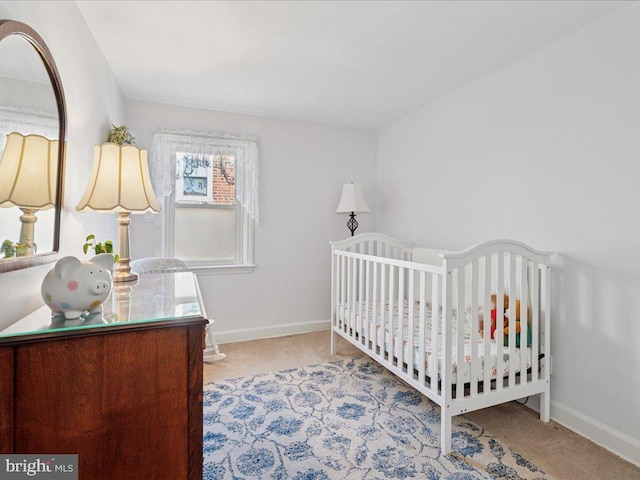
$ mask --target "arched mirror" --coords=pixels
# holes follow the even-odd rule
[[[41,37],[25,23],[9,20],[0,20],[0,272],[4,272],[52,262],[58,259],[60,232],[60,219],[63,202],[63,186],[66,121],[66,108],[61,81],[51,53]]]

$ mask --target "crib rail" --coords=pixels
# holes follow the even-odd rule
[[[431,352],[431,357],[437,360],[441,341],[438,330],[441,316],[440,300],[443,271],[442,267],[421,264],[408,261],[340,250],[334,250],[334,275],[332,296],[335,300],[332,310],[334,328],[342,332],[345,337],[357,342],[359,347],[372,353],[389,369],[402,374],[403,378],[426,395],[436,400],[438,396],[438,362],[425,363],[426,352]],[[371,323],[365,319],[379,319],[378,325]],[[432,331],[425,331],[426,324],[431,324]],[[434,316],[434,321],[427,322],[427,316]],[[417,326],[419,332],[416,337],[413,333]]]
[[[399,240],[383,234],[373,233],[364,233],[339,241],[335,241],[331,242],[332,250],[338,250],[371,255],[378,257],[411,260],[412,243]]]
[[[536,251],[521,243],[505,240],[492,241],[460,252],[441,254],[437,265],[410,261],[414,250],[405,244],[377,234],[365,235],[332,244],[332,330],[362,350],[440,406],[442,418],[442,446],[444,454],[451,449],[451,418],[459,414],[531,395],[541,394],[541,420],[549,420],[550,344],[550,253]],[[332,333],[332,353],[336,349]]]
[[[443,255],[443,267],[446,272],[443,302],[447,318],[443,324],[445,338],[452,338],[451,329],[458,322],[457,336],[453,342],[443,342],[443,361],[451,362],[442,371],[446,398],[471,399],[462,406],[453,402],[455,412],[460,413],[493,404],[494,399],[486,399],[488,392],[500,396],[502,391],[509,391],[508,396],[513,396],[515,389],[521,389],[524,397],[549,380],[549,370],[546,366],[550,357],[550,343],[546,337],[549,330],[549,253],[536,251],[518,242],[499,239],[461,252]],[[449,376],[465,362],[470,365],[470,379],[483,378],[480,382],[471,381],[467,388],[456,388],[454,393]],[[468,322],[470,353],[459,346],[464,343],[462,322]],[[467,311],[466,318],[453,318],[453,311]],[[484,360],[492,357],[496,360],[495,368]]]

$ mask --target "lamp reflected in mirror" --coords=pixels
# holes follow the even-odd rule
[[[40,135],[30,134],[26,136],[16,132],[12,132],[7,137],[5,148],[0,159],[0,207],[5,208],[17,207],[22,211],[20,233],[13,249],[16,256],[29,256],[36,253],[37,246],[34,241],[35,227],[37,220],[36,213],[41,210],[52,209],[56,204],[56,199],[58,167],[58,141],[49,139]]]

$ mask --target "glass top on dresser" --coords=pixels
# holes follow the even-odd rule
[[[176,273],[148,274],[141,275],[137,281],[132,282],[114,283],[110,297],[103,303],[103,313],[87,314],[78,319],[64,321],[64,316],[52,318],[51,311],[46,305],[16,322],[4,330],[0,330],[0,344],[17,340],[22,337],[33,339],[51,335],[60,335],[78,333],[91,329],[125,328],[143,324],[162,322],[182,322],[206,318],[202,304],[196,276],[190,272],[180,272]]]

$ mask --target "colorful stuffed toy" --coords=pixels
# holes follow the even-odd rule
[[[508,346],[509,342],[509,320],[508,316],[509,302],[509,296],[504,293],[503,304],[503,312],[501,316],[503,322],[504,346]],[[495,332],[497,328],[497,295],[491,295],[492,308],[490,314],[491,321],[490,334],[491,339],[495,339]],[[520,347],[521,315],[521,306],[520,299],[516,299],[516,304],[515,308],[516,314],[516,347]],[[530,346],[532,341],[531,328],[528,328],[527,331],[527,346]],[[530,307],[527,305],[527,324],[530,327],[531,314]],[[479,326],[480,335],[484,336],[484,322],[481,318]]]

